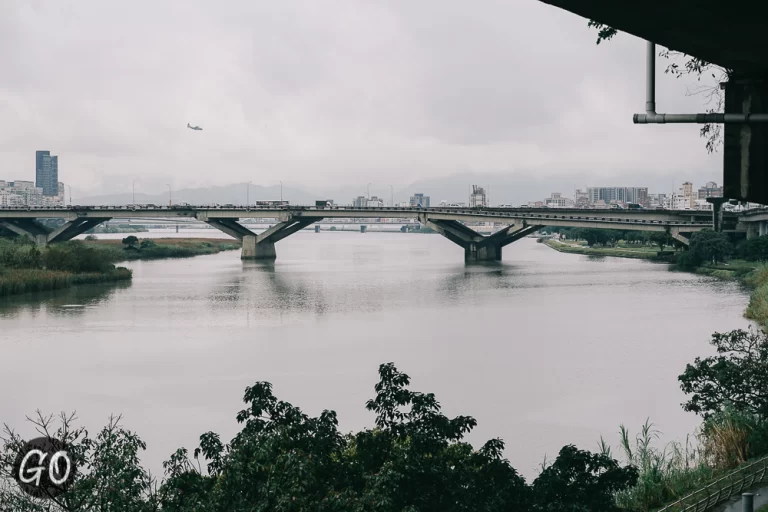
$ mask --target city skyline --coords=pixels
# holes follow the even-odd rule
[[[592,173],[604,182],[624,183],[630,174],[660,177],[695,168],[721,182],[722,154],[708,155],[695,126],[633,126],[631,115],[644,107],[644,43],[623,33],[606,45],[595,46],[596,34],[583,19],[536,3],[493,3],[480,10],[468,4],[445,5],[431,0],[414,5],[393,0],[374,5],[339,0],[341,16],[294,1],[266,4],[233,1],[225,13],[199,1],[170,0],[161,7],[143,0],[116,11],[100,2],[85,0],[65,10],[49,0],[34,3],[12,2],[0,5],[2,48],[15,48],[13,53],[0,53],[4,71],[0,96],[0,174],[10,180],[27,167],[32,151],[50,146],[67,159],[67,183],[82,196],[129,190],[135,179],[147,190],[160,189],[167,183],[176,189],[249,181],[265,184],[281,181],[323,191],[337,183],[383,181],[396,186],[466,172],[521,176],[575,176]],[[668,112],[698,112],[707,108],[704,98],[691,93],[701,84],[663,74],[666,60],[658,59],[658,103]],[[39,33],[72,27],[58,35],[54,52]],[[185,127],[190,120],[206,129],[195,133]],[[130,35],[147,31],[152,37],[137,39]],[[462,34],[462,46],[455,45],[456,34]]]

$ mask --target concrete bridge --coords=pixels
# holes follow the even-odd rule
[[[556,226],[648,231],[666,231],[686,245],[690,234],[714,226],[732,231],[747,231],[737,214],[723,213],[720,227],[713,223],[714,214],[710,211],[629,210],[617,209],[452,208],[409,208],[395,207],[361,208],[338,206],[320,208],[308,206],[252,207],[244,206],[83,206],[50,208],[38,207],[20,207],[0,209],[0,226],[18,234],[29,237],[41,245],[69,240],[106,221],[114,219],[141,219],[198,220],[242,241],[242,259],[276,259],[276,242],[322,219],[368,219],[383,218],[415,220],[439,233],[464,249],[466,262],[500,260],[503,247],[545,226]],[[241,223],[241,219],[275,219],[275,224],[263,232],[257,234]],[[470,227],[472,223],[491,223],[502,227],[490,235],[482,235]],[[39,219],[62,219],[65,224],[55,229],[47,228]],[[765,221],[768,226],[768,209]]]

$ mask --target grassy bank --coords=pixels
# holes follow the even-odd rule
[[[212,254],[227,250],[239,249],[240,243],[228,240],[192,238],[182,239],[156,239],[139,241],[133,246],[128,248],[119,240],[101,240],[73,241],[50,245],[41,249],[26,239],[0,239],[0,297],[33,292],[56,290],[76,285],[102,283],[130,280],[133,274],[128,268],[114,266],[118,261],[151,260],[170,258],[181,258]]]
[[[0,296],[5,296],[33,292],[56,290],[74,285],[131,280],[132,272],[124,267],[116,267],[112,255],[101,250],[87,246],[81,242],[71,242],[41,248],[26,239],[0,239]]]
[[[131,248],[127,248],[120,239],[90,240],[86,241],[85,244],[111,253],[113,258],[117,261],[150,260],[169,258],[182,258],[214,254],[224,251],[240,249],[241,245],[238,241],[226,239],[184,238],[162,238],[158,239],[147,239],[141,240]]]
[[[631,247],[623,245],[612,248],[593,248],[582,244],[574,243],[566,243],[555,240],[547,240],[546,245],[560,252],[570,253],[574,254],[608,256],[653,260],[659,260],[657,253],[657,249],[646,247]]]
[[[101,273],[75,273],[63,271],[54,271],[42,269],[0,269],[0,297],[19,294],[55,290],[69,287],[75,285],[115,282],[132,279],[132,271],[123,267],[118,267],[112,271]]]

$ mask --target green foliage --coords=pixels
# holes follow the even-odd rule
[[[22,438],[6,426],[0,458],[0,505],[10,506],[14,512],[68,511],[75,512],[148,512],[157,510],[153,478],[140,466],[139,453],[147,447],[140,438],[120,425],[120,418],[110,418],[109,424],[92,439],[86,429],[73,427],[74,416],[61,416],[59,427],[54,431],[51,417],[44,417],[38,412],[37,418],[30,420],[41,434],[65,441],[74,464],[78,469],[72,488],[53,502],[49,500],[36,499],[24,494],[12,479],[9,473],[16,455],[23,444]]]
[[[709,262],[716,263],[724,261],[725,258],[733,252],[733,247],[726,234],[706,229],[693,234],[690,239],[690,246],[689,250],[699,259],[703,262]]]
[[[597,22],[593,20],[589,20],[588,27],[595,27],[598,31],[598,37],[596,43],[599,45],[603,40],[607,41],[613,37],[619,32],[617,30],[604,24]]]
[[[571,511],[576,512],[607,512],[620,510],[614,502],[614,494],[635,485],[638,479],[638,469],[632,466],[622,467],[606,453],[595,454],[577,449],[571,445],[562,448],[554,463],[545,468],[532,485],[537,510],[549,512]]]
[[[643,237],[649,242],[653,244],[658,245],[660,251],[663,251],[665,246],[670,246],[674,244],[674,240],[670,234],[666,232],[657,232],[646,232]]]
[[[693,364],[688,364],[683,372],[678,378],[684,393],[691,395],[688,401],[683,404],[683,408],[707,418],[730,407],[735,411],[753,415],[762,419],[768,419],[768,335],[761,331],[735,330],[724,334],[713,333],[711,343],[719,355],[702,359],[697,357]]]
[[[133,235],[130,235],[130,236],[123,238],[122,241],[123,244],[129,247],[132,247],[138,244],[139,241],[137,237]]]
[[[33,242],[23,236],[15,239],[0,239],[0,268],[19,269],[38,269],[42,267],[42,257],[41,252]]]
[[[93,241],[98,240],[98,237],[96,235],[90,234],[85,237],[86,242],[87,241]]]
[[[750,261],[764,261],[768,260],[768,235],[765,235],[757,237],[742,240],[737,246],[735,252],[738,258]]]
[[[78,240],[56,244],[52,244],[47,247],[44,257],[44,262],[47,269],[73,272],[76,273],[85,272],[106,273],[114,270],[115,253],[111,251],[88,245]]]
[[[648,419],[633,440],[624,425],[620,425],[621,446],[625,460],[639,471],[638,481],[631,487],[616,493],[616,502],[621,508],[641,512],[655,510],[662,505],[680,498],[710,482],[717,472],[704,463],[699,453],[686,438],[685,446],[673,441],[660,449],[654,446],[654,441],[658,440],[660,434]]]
[[[698,255],[692,251],[688,250],[681,253],[676,257],[675,262],[676,266],[681,270],[693,270],[701,265],[702,261]]]
[[[149,239],[143,239],[140,244],[140,247],[142,250],[154,247],[157,245],[153,240]]]
[[[365,406],[375,414],[375,428],[345,435],[339,433],[336,413],[327,410],[312,418],[296,407],[275,397],[268,382],[258,382],[244,390],[245,408],[236,415],[243,429],[226,445],[216,433],[203,434],[191,460],[187,449],[179,449],[164,463],[165,479],[157,486],[140,464],[138,454],[146,447],[138,436],[121,428],[115,419],[93,440],[84,429],[67,429],[59,434],[71,445],[77,465],[82,469],[62,505],[45,510],[205,512],[277,511],[400,512],[530,511],[616,511],[612,496],[634,484],[638,471],[631,467],[622,467],[606,453],[593,454],[567,445],[530,487],[502,455],[504,443],[494,438],[476,450],[463,439],[477,423],[471,416],[445,417],[434,395],[408,390],[410,379],[389,363],[380,366],[375,396]],[[0,475],[0,500],[23,512],[43,510],[35,500],[23,494],[6,473],[22,440],[14,435],[4,441]]]

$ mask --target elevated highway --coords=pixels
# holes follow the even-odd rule
[[[463,248],[466,262],[500,260],[503,247],[545,226],[556,226],[648,231],[666,231],[686,245],[691,233],[715,226],[731,230],[748,230],[744,227],[739,228],[739,214],[725,213],[716,224],[712,212],[691,210],[680,211],[662,210],[514,208],[409,208],[395,207],[361,208],[335,205],[323,208],[307,206],[254,207],[249,206],[82,206],[49,208],[35,207],[0,208],[0,226],[18,234],[30,237],[41,245],[69,240],[106,221],[116,219],[143,219],[195,220],[204,222],[241,241],[243,259],[276,259],[275,244],[284,238],[322,219],[368,219],[383,218],[415,220],[439,233]],[[274,225],[258,235],[241,223],[241,219],[274,219]],[[486,237],[471,228],[472,223],[492,223],[501,229]],[[61,219],[65,224],[55,229],[47,228],[39,219]]]

